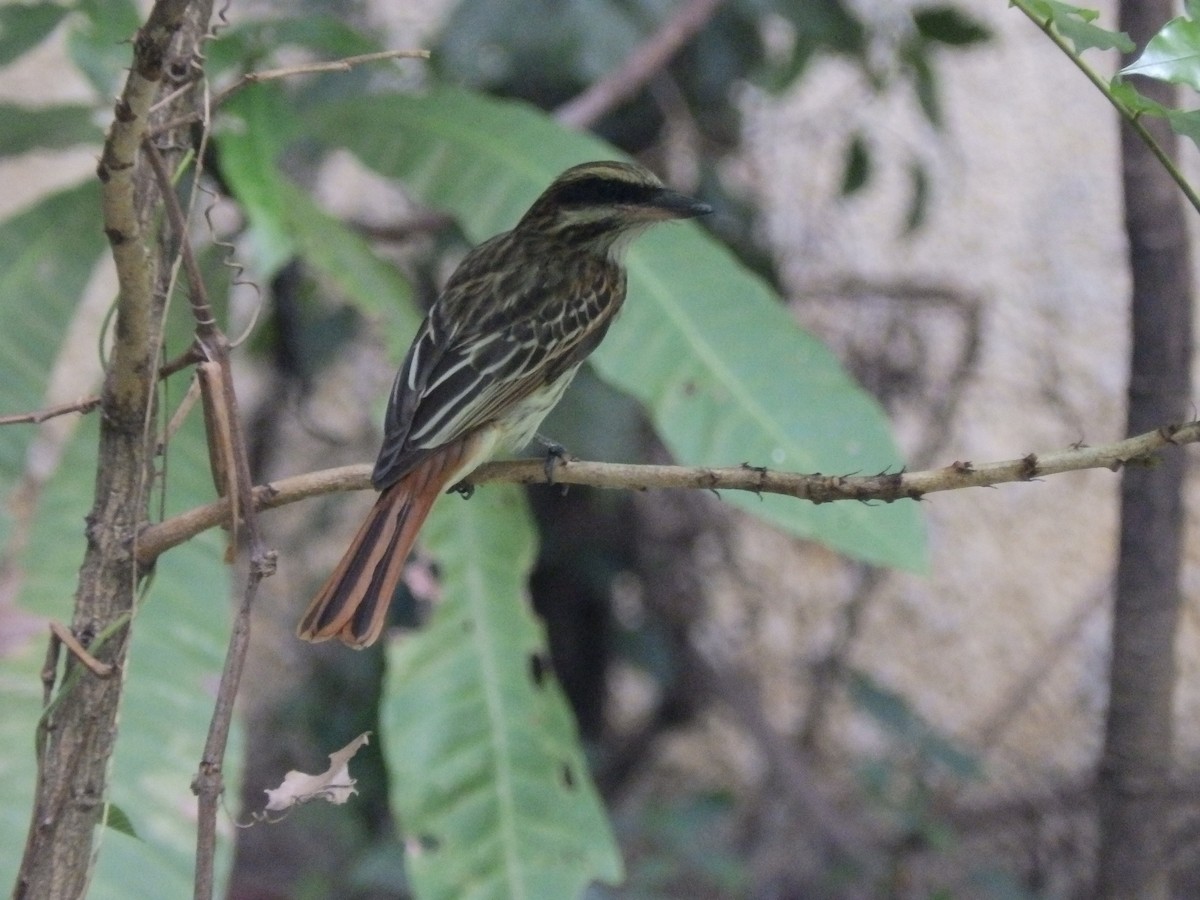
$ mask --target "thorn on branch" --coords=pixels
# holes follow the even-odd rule
[[[740,464],[742,469],[755,473],[758,477],[758,481],[757,486],[753,489],[755,493],[761,501],[763,498],[763,492],[766,484],[768,473],[768,468],[764,466],[759,466],[753,465],[747,461],[744,461]]]
[[[252,570],[253,576],[260,579],[270,577],[275,574],[277,567],[278,553],[274,550],[268,550],[260,555],[253,556],[251,560]]]
[[[1164,441],[1170,444],[1178,444],[1175,440],[1175,436],[1184,426],[1172,423],[1161,426],[1157,431]]]
[[[1021,464],[1019,472],[1019,479],[1025,481],[1029,481],[1038,477],[1038,459],[1036,454],[1030,453],[1021,459]]]
[[[121,123],[128,123],[136,120],[136,115],[133,111],[130,105],[125,99],[121,99],[114,105],[114,118]]]

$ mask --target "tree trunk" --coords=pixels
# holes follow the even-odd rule
[[[1104,746],[1098,776],[1100,846],[1096,896],[1164,900],[1169,897],[1169,809],[1166,803],[1172,762],[1174,650],[1180,599],[1179,579],[1184,518],[1182,490],[1186,464],[1184,453],[1177,449],[1163,453],[1159,466],[1125,468],[1121,488],[1121,534],[1113,624],[1110,696]],[[1135,433],[1189,418],[1192,322],[1189,248],[1180,192],[1168,175],[1130,128],[1124,127],[1121,136],[1126,224],[1132,280],[1132,354],[1128,393],[1128,430]],[[1121,4],[1120,25],[1140,47],[1175,13],[1169,0],[1126,0]],[[1138,88],[1164,105],[1176,103],[1172,86],[1151,81]],[[1177,140],[1161,119],[1146,123],[1169,154],[1175,155]]]
[[[98,169],[103,186],[103,226],[109,238],[120,281],[114,344],[103,388],[95,499],[86,521],[87,548],[80,571],[71,632],[94,661],[90,668],[70,653],[56,686],[50,657],[44,678],[52,695],[37,732],[38,777],[30,826],[14,898],[75,900],[86,894],[97,832],[105,806],[133,609],[143,572],[135,559],[136,536],[148,522],[153,455],[156,438],[154,399],[159,364],[170,248],[158,246],[154,224],[160,204],[152,173],[139,156],[151,109],[163,91],[195,76],[191,66],[199,38],[207,29],[212,0],[159,0],[133,42],[133,62]],[[189,91],[154,114],[155,122],[178,116]],[[172,147],[184,146],[178,135],[166,135]]]

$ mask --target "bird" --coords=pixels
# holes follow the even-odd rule
[[[573,166],[554,179],[511,230],[498,234],[472,249],[456,268],[424,318],[395,377],[384,420],[384,437],[370,480],[380,495],[341,559],[301,617],[296,633],[312,643],[335,638],[359,650],[378,640],[406,561],[421,527],[438,497],[463,482],[479,465],[498,454],[517,451],[533,440],[543,419],[559,401],[583,361],[599,345],[626,299],[627,278],[622,259],[631,241],[655,223],[710,214],[711,206],[667,187],[647,168],[631,162],[599,161]]]

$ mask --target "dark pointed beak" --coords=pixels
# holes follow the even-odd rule
[[[708,214],[714,210],[711,206],[681,193],[666,189],[662,189],[653,199],[650,205],[661,212],[663,218],[669,218],[686,219]]]

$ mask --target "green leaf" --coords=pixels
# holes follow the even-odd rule
[[[223,535],[211,532],[167,553],[157,565],[154,581],[135,618],[108,801],[137,818],[138,841],[110,828],[97,833],[99,856],[90,896],[150,900],[191,895],[195,845],[194,798],[190,786],[201,757],[228,634],[229,610],[229,571],[222,558]],[[45,654],[45,619],[70,620],[79,565],[85,548],[84,517],[93,502],[98,416],[86,416],[39,501],[28,552],[19,563],[24,577],[18,603],[40,626],[26,642],[10,648],[0,662],[0,739],[16,752],[0,754],[0,846],[21,847],[27,826],[34,779],[32,738],[41,707],[39,671]],[[194,414],[170,445],[168,512],[177,512],[214,499],[199,416]],[[224,769],[228,795],[237,797],[238,738],[236,732]],[[0,853],[0,881],[12,883],[20,855]],[[219,841],[218,872],[224,877],[232,858],[227,833]]]
[[[904,234],[911,234],[920,228],[926,221],[929,204],[930,180],[925,166],[918,161],[914,161],[909,167],[909,177],[911,188],[911,197],[904,227]]]
[[[229,101],[224,112],[240,123],[235,127],[224,119],[215,136],[222,175],[230,184],[250,221],[257,268],[264,277],[271,277],[295,255],[295,244],[288,230],[278,185],[281,178],[277,166],[292,120],[287,111],[286,101],[278,84],[268,83],[240,92]]]
[[[103,132],[92,120],[94,110],[89,106],[64,105],[41,108],[32,108],[8,104],[0,104],[0,120],[5,123],[0,132],[0,156],[20,154],[36,149],[61,149],[85,143],[98,143],[103,140]]]
[[[1121,75],[1141,75],[1165,82],[1188,85],[1195,90],[1200,90],[1200,22],[1189,18],[1178,17],[1167,23],[1149,42],[1139,58],[1121,70]]]
[[[75,8],[81,14],[73,18],[68,36],[67,47],[72,60],[88,79],[101,97],[108,98],[117,92],[126,75],[132,60],[132,41],[141,23],[141,16],[134,0],[79,0]]]
[[[883,411],[845,374],[826,347],[800,329],[767,285],[737,264],[729,252],[690,223],[657,228],[635,245],[629,256],[629,303],[592,359],[603,378],[642,401],[671,452],[683,463],[702,465],[756,464],[803,472],[877,472],[901,467]],[[423,96],[385,95],[311,107],[303,114],[312,131],[329,143],[347,147],[378,172],[402,179],[424,202],[453,211],[469,236],[476,242],[512,226],[539,192],[565,167],[587,160],[621,155],[594,138],[567,131],[524,104],[487,99],[453,89],[440,89]],[[910,502],[873,506],[838,502],[818,506],[785,498],[729,493],[727,499],[778,525],[865,560],[917,569],[924,565],[924,539],[919,510]]]
[[[327,15],[312,15],[303,17],[287,17],[240,22],[220,32],[215,40],[206,45],[209,73],[260,64],[263,60],[272,59],[283,48],[303,47],[327,59],[336,59],[379,51],[384,47],[377,38],[349,25],[342,19]]]
[[[104,824],[117,832],[136,839],[140,839],[133,823],[129,816],[117,804],[109,803],[105,810]]]
[[[1044,0],[1036,4],[1036,8],[1043,9],[1048,13],[1048,18],[1057,30],[1072,43],[1076,52],[1081,53],[1089,49],[1116,49],[1124,53],[1132,52],[1136,46],[1124,32],[1108,30],[1093,24],[1100,14],[1095,10],[1077,7],[1055,0]]]
[[[0,7],[0,66],[7,65],[29,50],[41,43],[53,30],[69,11],[66,7],[53,3],[13,3]]]
[[[1179,110],[1172,110],[1167,113],[1168,121],[1176,133],[1191,140],[1200,148],[1200,110],[1185,111]]]
[[[929,56],[924,50],[920,42],[913,42],[903,55],[911,73],[914,92],[923,112],[930,123],[936,127],[941,127],[943,120],[940,94],[936,71],[931,64]]]
[[[861,134],[856,134],[853,138],[847,151],[846,159],[841,188],[841,195],[849,196],[861,190],[866,184],[870,176],[871,164],[870,155],[866,143]]]
[[[79,297],[106,245],[99,223],[100,211],[99,183],[90,181],[47,197],[33,207],[0,224],[0,320],[9,324],[0,334],[0,414],[31,412],[43,406],[46,382]],[[12,519],[9,491],[26,466],[26,450],[35,433],[32,426],[14,425],[0,428],[0,498],[0,548],[7,545]]]
[[[880,726],[897,738],[919,751],[925,761],[942,765],[953,775],[963,778],[977,778],[981,773],[979,761],[942,735],[911,707],[902,695],[883,686],[866,673],[860,671],[852,673],[848,683],[850,696],[855,705],[878,722]]]
[[[917,30],[924,38],[951,46],[967,46],[991,40],[992,35],[991,30],[977,19],[969,16],[956,6],[935,6],[918,9],[914,12],[913,17]]]
[[[524,595],[535,548],[534,528],[520,490],[512,486],[487,486],[466,503],[442,500],[422,534],[440,565],[443,595],[428,625],[389,648],[389,669],[382,719],[397,816],[413,849],[406,862],[417,895],[424,900],[467,897],[574,898],[596,879],[615,884],[622,876],[622,865],[601,804],[592,785],[565,696],[545,665],[545,636]]]
[[[0,225],[0,318],[10,326],[0,331],[0,414],[31,411],[43,406],[46,383],[62,337],[105,243],[99,227],[99,184],[91,181],[48,197]],[[27,597],[31,583],[62,600],[54,616],[64,620],[74,588],[74,575],[83,546],[82,519],[91,496],[90,476],[95,467],[83,456],[79,476],[82,493],[78,503],[64,503],[58,531],[47,534],[38,524],[48,500],[59,496],[53,483],[42,492],[40,506],[30,510],[31,492],[16,493],[17,482],[25,472],[27,451],[37,432],[32,425],[12,425],[0,428],[0,558],[11,590],[24,582]],[[15,852],[0,853],[0,883],[13,884],[29,819],[35,777],[33,733],[42,706],[40,672],[45,657],[46,622],[10,605],[5,614],[10,636],[0,654],[0,743],[10,751],[0,754],[0,845]],[[21,540],[14,541],[14,507],[23,508]],[[69,552],[70,535],[78,535],[77,552]]]
[[[320,209],[308,194],[292,183],[277,167],[281,147],[276,139],[282,99],[269,85],[257,85],[232,99],[229,111],[241,117],[243,128],[221,130],[217,139],[222,172],[237,200],[242,204],[253,227],[258,253],[258,268],[268,277],[298,254],[307,265],[372,316],[382,319],[390,348],[400,358],[420,323],[408,283],[392,266],[378,257],[366,241],[341,221]]]
[[[191,895],[195,832],[186,810],[195,808],[190,783],[198,765],[212,707],[212,688],[221,666],[228,629],[228,570],[222,560],[222,537],[214,532],[171,552],[159,562],[149,596],[136,617],[118,740],[109,800],[138,820],[138,841],[111,828],[99,831],[100,853],[91,894],[97,897],[154,898]],[[4,499],[0,534],[8,573],[16,576],[18,609],[9,611],[11,630],[0,660],[0,742],[13,751],[0,755],[0,847],[20,848],[28,823],[35,773],[32,739],[42,705],[39,673],[45,656],[46,620],[70,621],[79,565],[86,545],[83,522],[94,498],[98,415],[86,416],[36,500],[23,552],[10,554],[10,496],[25,467],[27,448],[35,433],[31,425],[0,428],[0,494]],[[0,316],[13,326],[0,334],[0,412],[31,411],[43,405],[46,380],[75,307],[105,244],[100,222],[99,185],[91,181],[53,196],[0,225]],[[196,413],[172,442],[167,469],[169,512],[213,500],[204,440]],[[0,882],[12,884],[20,853],[0,853]],[[236,796],[237,748],[233,747],[225,770],[229,793]],[[228,839],[221,839],[219,867],[226,871],[230,860]],[[164,397],[167,407],[178,401],[181,391]],[[24,619],[28,633],[15,630]]]
[[[1114,98],[1127,109],[1136,114],[1149,114],[1164,117],[1168,116],[1170,110],[1156,101],[1141,94],[1134,85],[1125,80],[1118,74],[1112,80],[1110,85]]]

